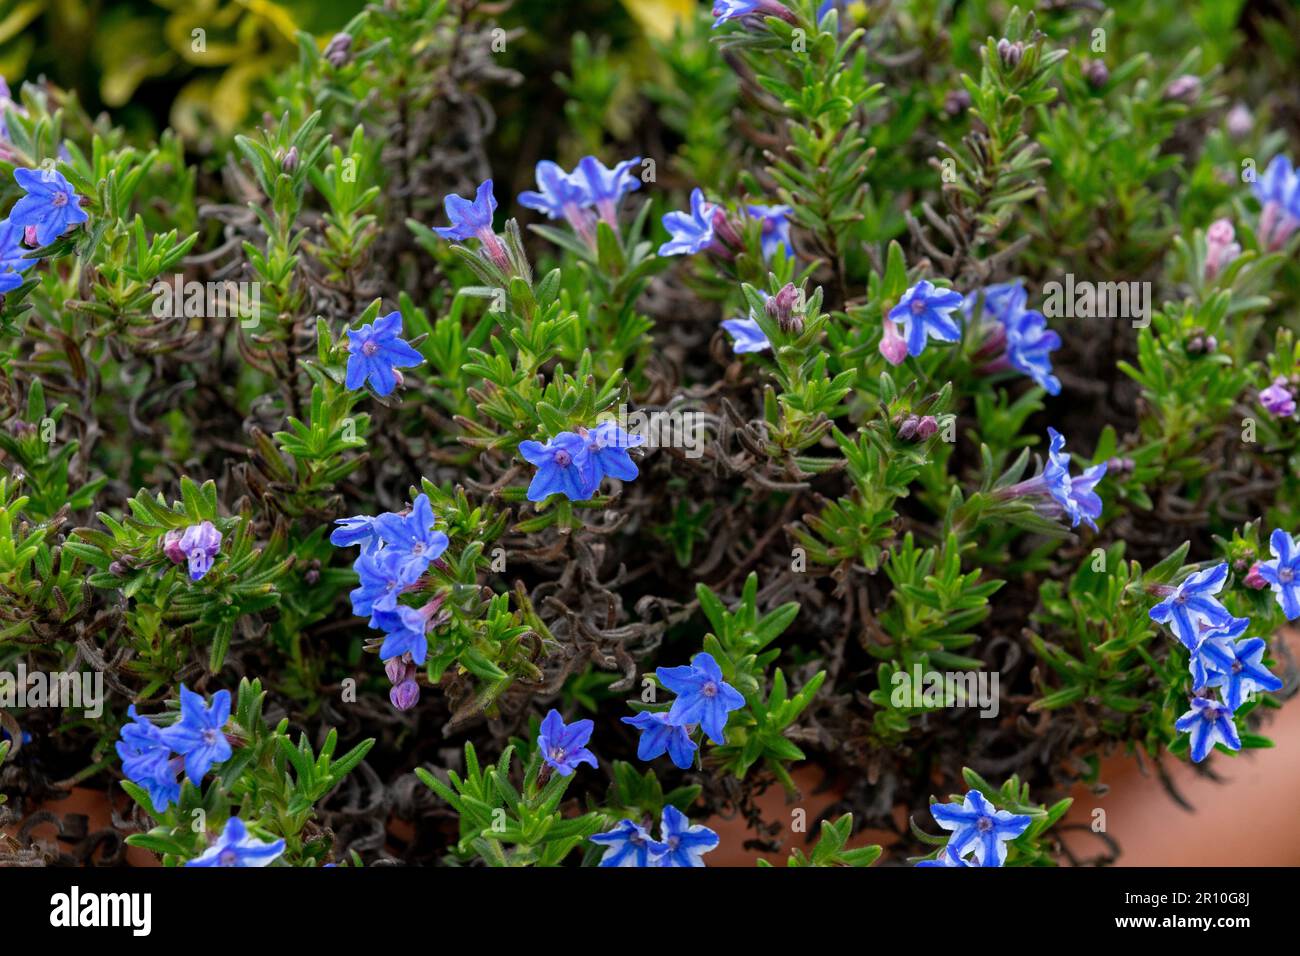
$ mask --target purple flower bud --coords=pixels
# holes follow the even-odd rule
[[[788,333],[799,334],[803,331],[804,323],[804,316],[795,314],[794,310],[799,298],[799,291],[793,283],[788,283],[774,295],[767,298],[766,309],[769,316],[776,320],[781,329]]]
[[[293,173],[297,168],[299,164],[299,155],[297,147],[293,146],[284,154],[280,161],[281,169],[287,173]]]
[[[1088,60],[1083,69],[1083,74],[1088,83],[1095,89],[1099,89],[1105,86],[1109,79],[1109,71],[1105,63],[1100,60]]]
[[[954,117],[961,115],[971,106],[972,101],[969,93],[964,87],[947,91],[945,97],[943,107],[946,113]]]
[[[1024,44],[1020,41],[1012,42],[1004,37],[997,43],[997,52],[1004,66],[1013,70],[1021,61],[1024,50]]]
[[[336,68],[342,67],[348,61],[353,40],[352,36],[345,32],[340,32],[331,39],[321,55]]]
[[[408,675],[408,662],[404,655],[392,657],[384,663],[386,674],[391,684],[397,685],[414,676],[413,665]]]
[[[1241,246],[1235,242],[1235,231],[1231,221],[1226,218],[1221,218],[1210,225],[1206,233],[1206,257],[1204,267],[1204,276],[1207,281],[1211,281],[1227,265],[1237,258],[1241,252]]]
[[[1202,86],[1200,78],[1191,74],[1186,74],[1176,78],[1169,83],[1164,92],[1164,96],[1166,100],[1192,104],[1199,98]]]
[[[923,441],[934,435],[938,430],[938,423],[934,416],[927,415],[920,418],[916,428],[915,435],[918,441]]]
[[[883,321],[883,332],[879,350],[889,363],[896,366],[901,364],[907,358],[908,350],[906,339],[899,332],[895,323],[886,317]]]
[[[409,679],[403,681],[395,686],[390,691],[390,701],[395,708],[400,711],[410,710],[418,703],[420,695],[419,685],[413,680]]]
[[[1288,388],[1287,378],[1279,375],[1269,387],[1261,391],[1259,395],[1260,402],[1267,412],[1277,417],[1290,417],[1294,415],[1297,408],[1293,392]]]
[[[1269,586],[1268,582],[1260,573],[1260,565],[1258,561],[1251,566],[1242,583],[1248,587],[1257,590],[1261,590]]]
[[[920,423],[919,417],[915,415],[908,415],[898,427],[897,434],[898,438],[909,441],[915,437]]]
[[[1225,119],[1225,127],[1230,136],[1235,139],[1241,139],[1250,135],[1253,130],[1254,120],[1252,114],[1245,104],[1239,102],[1230,110]]]
[[[175,564],[180,564],[186,562],[186,555],[181,546],[182,531],[174,529],[167,532],[164,536],[162,544],[163,553]]]

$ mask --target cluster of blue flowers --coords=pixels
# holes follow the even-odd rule
[[[448,548],[449,536],[435,528],[436,518],[427,495],[420,494],[407,512],[338,519],[329,541],[337,547],[361,546],[361,553],[352,566],[360,580],[359,586],[350,592],[353,613],[369,618],[369,627],[383,631],[386,636],[379,652],[383,661],[402,658],[418,665],[424,663],[427,653],[427,632],[434,615],[442,605],[442,598],[435,598],[418,609],[398,603],[403,592],[414,587],[431,565]]]
[[[123,726],[115,749],[122,761],[124,775],[147,791],[154,809],[159,813],[180,799],[179,773],[182,768],[190,781],[197,786],[212,766],[229,758],[233,748],[223,732],[231,711],[231,694],[225,690],[218,691],[208,706],[203,697],[189,690],[182,684],[180,689],[181,719],[166,727],[160,727],[148,718],[137,714],[134,705],[127,710],[132,722]]]
[[[88,220],[88,215],[81,205],[81,199],[63,175],[53,168],[39,170],[16,167],[13,177],[26,193],[14,205],[8,218],[0,221],[0,294],[14,290],[24,282],[22,274],[36,264],[36,259],[25,257],[28,250],[49,244],[73,227]]]
[[[739,233],[721,205],[706,200],[701,189],[697,188],[691,192],[689,211],[671,211],[662,217],[662,224],[672,237],[658,248],[658,254],[662,256],[693,254],[708,250],[727,258],[732,257],[741,245]],[[760,223],[760,246],[765,260],[770,261],[778,252],[793,255],[790,231],[791,206],[751,204],[746,207],[747,215]]]
[[[345,385],[350,390],[361,389],[368,381],[379,396],[388,396],[402,381],[399,369],[414,367],[423,363],[423,357],[402,338],[402,316],[397,310],[354,330],[346,330],[349,341]]]
[[[632,171],[641,161],[640,156],[620,162],[611,170],[594,156],[585,156],[570,173],[552,161],[540,161],[534,169],[538,190],[521,192],[518,198],[522,206],[544,213],[550,219],[563,218],[590,247],[596,247],[596,217],[618,232],[618,208],[623,196],[639,188],[642,182]]]
[[[978,352],[991,360],[980,371],[990,373],[1010,368],[1026,375],[1051,395],[1058,395],[1061,390],[1060,380],[1054,375],[1049,353],[1061,347],[1061,340],[1058,334],[1047,327],[1046,320],[1040,311],[1027,309],[1027,293],[1021,281],[992,285],[967,296],[962,305],[968,320],[975,318],[977,305],[982,297],[982,324],[987,338]]]
[[[544,444],[533,440],[525,440],[519,444],[520,456],[538,468],[527,491],[528,501],[540,502],[557,493],[573,501],[584,501],[592,498],[606,476],[625,481],[635,480],[639,472],[627,449],[644,444],[644,435],[630,434],[613,420],[604,420],[591,429],[580,428],[577,432],[562,431]]]
[[[703,855],[717,847],[719,839],[716,833],[704,825],[691,825],[686,815],[671,804],[663,807],[660,824],[660,840],[654,840],[645,827],[629,819],[623,819],[613,830],[591,836],[591,842],[607,847],[599,865],[600,867],[704,867]]]
[[[1030,816],[1013,814],[1005,810],[997,810],[980,792],[972,790],[966,794],[962,803],[932,804],[930,810],[936,822],[943,828],[952,832],[947,843],[936,858],[916,863],[921,867],[999,867],[1004,864],[1008,853],[1007,842],[1021,836],[1033,820]],[[973,854],[973,861],[966,857]]]
[[[1175,587],[1159,588],[1163,599],[1148,612],[1152,620],[1166,625],[1189,651],[1193,690],[1190,709],[1175,722],[1176,730],[1190,734],[1192,761],[1201,762],[1218,743],[1233,751],[1241,750],[1241,742],[1233,716],[1256,691],[1277,691],[1284,685],[1261,663],[1267,647],[1262,639],[1241,637],[1250,624],[1249,618],[1235,618],[1217,598],[1228,577],[1228,563],[1193,573]],[[1274,531],[1273,540],[1283,552],[1260,573],[1276,577],[1295,553],[1290,535]],[[1216,699],[1210,692],[1216,688],[1221,696]]]
[[[668,712],[643,712],[622,720],[641,731],[637,754],[639,759],[648,761],[667,753],[677,768],[686,769],[692,766],[697,746],[692,738],[697,726],[703,729],[705,736],[716,745],[726,743],[725,728],[729,713],[744,706],[744,697],[724,680],[720,667],[710,653],[702,652],[694,656],[689,665],[656,669],[656,676],[663,686],[677,695]]]

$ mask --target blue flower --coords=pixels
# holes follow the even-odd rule
[[[1277,602],[1289,621],[1300,617],[1300,547],[1285,530],[1277,529],[1271,533],[1269,545],[1273,560],[1257,563],[1258,574],[1268,583],[1275,594]]]
[[[37,259],[23,258],[28,251],[22,244],[24,228],[10,219],[0,221],[0,294],[9,292],[21,285],[24,280],[21,274],[36,264]]]
[[[1204,759],[1217,743],[1222,743],[1231,751],[1241,750],[1241,742],[1230,709],[1220,702],[1204,697],[1196,697],[1191,700],[1191,709],[1179,718],[1175,724],[1177,731],[1190,733],[1192,761],[1198,763]]]
[[[562,776],[570,776],[579,764],[584,763],[597,768],[596,756],[585,747],[591,737],[594,725],[591,719],[582,719],[566,725],[558,711],[552,708],[542,722],[537,742],[541,754],[545,763],[554,769]]]
[[[955,853],[950,841],[941,851],[936,859],[922,860],[916,863],[916,867],[973,867],[977,865]]]
[[[641,826],[628,819],[623,819],[613,830],[590,836],[589,841],[607,847],[598,866],[603,867],[648,867],[653,865],[652,860],[662,854],[665,848],[651,838],[649,833]]]
[[[726,21],[757,13],[760,6],[759,0],[715,0],[712,10],[712,14],[716,19],[712,27],[716,28]]]
[[[1228,564],[1224,562],[1212,568],[1193,574],[1167,593],[1164,599],[1150,610],[1149,617],[1158,623],[1167,624],[1182,643],[1194,651],[1204,637],[1202,625],[1212,630],[1232,625],[1233,617],[1214,596],[1222,589],[1228,575]]]
[[[421,494],[415,500],[409,514],[404,516],[394,513],[386,513],[375,519],[374,529],[385,544],[384,553],[400,555],[402,559],[401,575],[418,577],[426,571],[429,565],[445,551],[449,544],[448,535],[434,528],[435,517],[427,495]]]
[[[590,490],[593,494],[604,477],[612,477],[622,481],[633,481],[639,474],[637,466],[631,458],[628,449],[642,444],[646,441],[643,435],[629,433],[611,419],[598,423],[596,427],[586,432],[587,446],[591,461],[594,484]]]
[[[689,769],[693,764],[697,746],[691,737],[689,727],[672,723],[667,712],[641,712],[632,717],[622,717],[622,722],[637,727],[641,732],[637,753],[638,760],[649,761],[668,753],[674,765],[681,769]]]
[[[1258,177],[1252,185],[1252,190],[1261,204],[1275,203],[1294,217],[1300,217],[1300,170],[1294,169],[1288,157],[1278,154],[1271,161],[1262,175]]]
[[[761,248],[765,261],[770,261],[779,249],[784,249],[787,255],[793,254],[790,236],[790,225],[789,218],[792,212],[791,207],[786,205],[770,205],[752,204],[747,207],[748,213],[761,221]]]
[[[379,653],[382,662],[409,653],[413,662],[418,665],[424,664],[427,656],[427,630],[430,619],[420,610],[399,604],[394,611],[375,611],[371,618],[371,626],[383,630],[386,636]]]
[[[413,565],[399,552],[384,548],[374,552],[363,553],[352,566],[360,578],[360,585],[349,593],[354,613],[359,616],[369,616],[376,611],[392,611],[396,609],[398,596],[406,588],[416,583],[420,577],[417,567]]]
[[[337,547],[347,547],[355,545],[360,545],[363,551],[369,551],[373,549],[377,541],[377,533],[375,527],[375,518],[365,515],[348,518],[336,519],[335,523],[339,526],[331,533],[330,542]]]
[[[617,209],[623,195],[640,188],[641,180],[631,172],[642,159],[637,157],[617,163],[613,169],[609,169],[593,156],[586,156],[580,162],[572,175],[574,180],[585,185],[586,200],[595,205],[603,219],[613,227],[616,223]]]
[[[230,757],[232,750],[223,730],[229,718],[231,706],[231,696],[228,690],[221,690],[214,694],[210,705],[206,705],[203,697],[189,690],[182,684],[180,688],[181,719],[164,731],[164,737],[173,750],[184,757],[186,776],[197,786],[212,765],[224,761]]]
[[[703,825],[691,825],[689,819],[673,805],[665,805],[662,812],[660,830],[660,843],[664,849],[656,856],[652,856],[650,865],[660,867],[705,867],[702,855],[718,847],[719,839],[716,833]]]
[[[399,311],[395,311],[355,330],[347,330],[349,355],[346,373],[346,387],[350,390],[358,390],[368,381],[380,396],[388,396],[399,382],[394,369],[418,366],[424,362],[423,357],[402,338],[402,317]]]
[[[552,494],[559,493],[572,501],[590,500],[599,482],[587,441],[578,434],[566,431],[558,434],[544,445],[536,441],[528,440],[519,443],[519,453],[529,462],[537,466],[538,470],[531,482],[527,494],[528,501],[542,502]]]
[[[177,547],[179,551],[185,555],[191,580],[198,581],[211,569],[215,557],[219,552],[222,539],[222,535],[210,521],[204,521],[199,524],[187,527],[179,539]]]
[[[80,204],[81,199],[63,175],[53,168],[41,170],[15,168],[14,173],[16,181],[27,193],[15,203],[10,213],[10,222],[21,227],[35,227],[37,243],[43,246],[53,241],[74,225],[87,221],[88,215]]]
[[[728,713],[746,705],[743,696],[730,685],[723,681],[721,670],[712,656],[705,651],[694,656],[690,665],[657,669],[656,674],[661,684],[678,695],[669,712],[669,722],[678,725],[700,725],[709,739],[716,744],[726,743],[725,728]]]
[[[1234,714],[1255,691],[1277,691],[1283,687],[1283,682],[1269,671],[1262,661],[1266,648],[1265,640],[1257,637],[1233,641],[1230,636],[1216,632],[1207,636],[1194,652],[1192,663],[1194,689],[1223,687],[1223,701]]]
[[[494,215],[497,205],[493,192],[493,182],[489,178],[477,187],[475,199],[470,201],[453,194],[445,197],[444,206],[451,225],[447,227],[435,227],[434,231],[443,238],[456,241],[463,241],[476,237],[484,241],[495,238],[492,228]]]
[[[910,356],[919,356],[925,349],[928,339],[932,337],[944,342],[955,342],[961,339],[961,330],[950,315],[962,306],[962,296],[953,290],[937,288],[927,280],[922,280],[906,291],[888,314],[889,320],[901,324]]]
[[[1027,293],[1021,281],[1017,280],[1012,282],[990,285],[967,295],[963,301],[962,308],[968,319],[973,318],[976,306],[982,297],[982,317],[986,322],[991,320],[1004,324],[1015,313],[1024,309],[1027,302]]]
[[[1003,498],[1038,496],[1043,500],[1037,507],[1040,513],[1054,516],[1067,515],[1071,521],[1071,527],[1077,527],[1081,521],[1096,530],[1095,519],[1101,515],[1103,503],[1094,488],[1107,472],[1106,462],[1091,466],[1079,475],[1070,477],[1071,458],[1064,450],[1065,438],[1053,428],[1048,427],[1049,450],[1042,472],[1032,478],[999,490],[996,494]]]
[[[1071,492],[1070,496],[1077,510],[1072,516],[1072,526],[1077,526],[1080,520],[1093,530],[1097,530],[1095,519],[1100,517],[1103,506],[1101,498],[1094,490],[1096,484],[1105,476],[1108,466],[1105,461],[1088,468],[1078,476],[1074,476],[1070,481]]]
[[[1007,841],[1018,838],[1029,826],[1033,818],[1027,815],[1015,815],[1005,810],[998,810],[977,791],[972,790],[967,793],[961,805],[932,803],[930,807],[931,814],[940,826],[952,832],[945,850],[958,857],[963,857],[973,848],[976,862],[979,866],[1003,866],[1007,855]]]
[[[127,710],[132,722],[121,727],[120,739],[114,746],[121,760],[124,775],[147,791],[154,810],[161,813],[171,804],[179,801],[181,787],[177,777],[180,767],[180,761],[172,759],[172,750],[161,729],[148,719],[138,715],[134,703]]]
[[[582,184],[552,161],[544,160],[537,163],[535,173],[538,191],[528,190],[520,193],[518,199],[522,206],[542,212],[549,218],[553,219],[566,217],[572,210],[580,209],[589,203],[587,193]]]
[[[1022,309],[1012,313],[1005,322],[1006,346],[1006,356],[1012,367],[1026,375],[1051,395],[1058,395],[1061,390],[1060,380],[1054,375],[1049,353],[1062,345],[1059,335],[1047,327],[1046,320],[1040,311]]]
[[[690,196],[690,212],[669,212],[663,216],[662,222],[672,238],[659,247],[658,254],[662,256],[697,253],[709,247],[714,241],[714,229],[712,221],[716,205],[705,200],[702,190],[695,188]]]
[[[747,318],[738,317],[722,321],[721,326],[731,337],[733,341],[733,351],[738,354],[759,352],[771,349],[771,344],[756,319],[751,316]]]
[[[222,833],[216,842],[201,855],[187,862],[185,866],[206,867],[266,867],[284,852],[285,840],[280,839],[267,843],[250,836],[244,823],[237,817],[231,817],[227,821]]]

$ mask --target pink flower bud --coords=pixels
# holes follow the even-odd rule
[[[1230,220],[1222,218],[1213,222],[1206,232],[1206,258],[1204,268],[1205,280],[1211,280],[1227,265],[1237,258],[1241,252],[1241,246],[1235,242],[1235,230]]]
[[[175,564],[182,564],[186,562],[187,558],[186,552],[181,545],[182,531],[174,529],[167,532],[164,536],[162,544],[163,553]]]
[[[1253,589],[1260,590],[1268,586],[1268,582],[1263,578],[1259,571],[1259,563],[1257,562],[1251,566],[1249,571],[1243,580],[1244,585]]]
[[[927,415],[921,417],[917,425],[915,433],[917,440],[925,440],[934,435],[938,430],[938,423],[934,416]]]
[[[887,318],[883,320],[883,333],[879,348],[880,353],[893,365],[900,365],[905,359],[908,353],[906,341],[898,331],[896,324]]]

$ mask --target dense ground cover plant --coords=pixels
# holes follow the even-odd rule
[[[103,705],[30,694],[2,703],[4,812],[16,823],[77,784],[108,792],[115,822],[63,856],[120,863],[129,842],[173,865],[439,864],[698,866],[720,847],[711,817],[741,814],[757,848],[782,851],[791,866],[1049,865],[1073,856],[1058,840],[1072,785],[1103,786],[1099,758],[1115,751],[1206,767],[1268,745],[1266,718],[1296,683],[1277,631],[1300,616],[1296,305],[1300,216],[1295,13],[1234,2],[1100,6],[718,0],[711,10],[639,4],[645,34],[566,38],[567,67],[543,83],[529,5],[403,0],[369,6],[334,36],[297,36],[297,58],[260,89],[259,119],[206,155],[171,134],[133,136],[50,82],[11,77],[0,144],[0,415],[0,670],[42,677],[98,674]],[[840,794],[825,820],[801,820],[795,767],[820,766]],[[54,862],[23,825],[0,846],[6,862]],[[791,816],[765,818],[756,797],[779,786]],[[863,827],[893,834],[880,846],[849,846]]]

